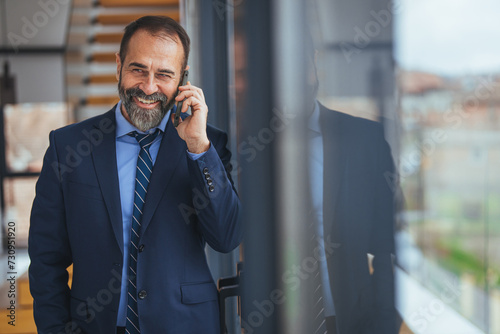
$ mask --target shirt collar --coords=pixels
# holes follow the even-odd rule
[[[115,111],[116,125],[117,123],[116,134],[116,138],[124,136],[131,132],[136,131],[140,133],[152,133],[158,129],[162,132],[165,132],[166,125],[170,116],[171,111],[169,110],[158,126],[151,129],[146,132],[141,131],[127,121],[121,112],[121,106],[123,102],[119,101],[116,107]]]
[[[308,128],[313,131],[319,133],[321,133],[320,119],[320,113],[319,104],[316,100],[314,104],[314,108],[313,112],[309,118],[308,124]]]

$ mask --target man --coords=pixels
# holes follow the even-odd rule
[[[326,108],[316,100],[318,85],[314,54],[310,52],[308,66],[309,79],[306,95],[307,101],[311,101],[311,112],[308,125],[310,161],[309,166],[313,219],[317,242],[314,255],[317,259],[320,279],[316,281],[321,290],[317,297],[319,307],[314,316],[320,315],[316,321],[317,333],[340,334],[396,334],[397,330],[392,259],[394,252],[394,233],[395,193],[394,166],[389,146],[384,137],[383,127],[377,123]],[[369,259],[373,259],[370,269]]]
[[[170,18],[147,16],[129,24],[126,28],[116,60],[120,102],[107,113],[52,132],[42,171],[36,187],[36,197],[33,204],[29,239],[30,269],[30,287],[34,302],[34,315],[39,333],[152,333],[219,333],[217,292],[206,261],[204,249],[206,243],[219,252],[228,252],[238,246],[242,238],[239,220],[240,204],[230,178],[230,152],[226,149],[227,135],[206,124],[208,111],[202,90],[190,84],[178,88],[183,72],[188,69],[189,38],[183,28]],[[191,107],[192,115],[183,118],[176,129],[172,124],[174,104],[182,100],[184,113]],[[73,280],[70,290],[66,268],[73,263]]]

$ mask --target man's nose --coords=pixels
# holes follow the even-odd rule
[[[158,86],[155,79],[154,75],[150,75],[145,78],[139,87],[146,95],[150,95],[158,91]]]

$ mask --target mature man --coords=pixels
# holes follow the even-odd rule
[[[219,333],[217,291],[208,268],[204,252],[205,242],[219,252],[229,252],[241,242],[240,205],[229,175],[230,152],[226,149],[227,137],[224,133],[206,124],[208,110],[202,90],[190,84],[178,87],[187,65],[190,41],[184,29],[168,17],[148,16],[139,19],[126,27],[117,58],[120,102],[107,113],[52,132],[42,171],[36,187],[36,197],[33,204],[29,241],[31,292],[34,298],[34,314],[39,333],[63,333],[70,332],[96,334],[103,333]],[[176,129],[172,123],[175,102],[182,100],[184,113],[191,107],[192,115],[184,118]],[[70,290],[66,268],[73,263],[73,280]]]

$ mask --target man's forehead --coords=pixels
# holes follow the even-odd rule
[[[151,32],[144,29],[138,29],[132,36],[130,40],[131,41],[137,41],[146,37],[152,37],[156,39],[163,40],[169,42],[173,42],[177,44],[181,44],[181,42],[178,36],[174,34],[169,34],[163,31]]]
[[[184,58],[184,49],[180,40],[177,36],[168,35],[165,33],[159,33],[155,34],[145,31],[139,31],[134,34],[131,38],[128,45],[127,52],[128,54],[132,52],[137,53],[144,53],[144,41],[147,40],[149,44],[154,43],[161,47],[167,46],[165,47],[172,49],[176,49],[176,52],[181,52]],[[158,42],[160,44],[156,44]],[[175,50],[171,50],[172,52]]]
[[[154,34],[144,30],[142,30],[137,32],[132,36],[128,46],[124,62],[129,66],[135,63],[144,63],[145,65],[149,62],[148,59],[152,57],[165,56],[165,62],[167,58],[172,59],[172,57],[184,57],[184,50],[178,37],[168,35],[165,33]],[[154,48],[152,53],[145,52],[144,48],[148,48],[148,46],[153,44],[157,41],[165,41],[164,47],[160,46],[158,49]],[[153,37],[153,41],[149,40],[145,46],[144,41],[149,39]],[[156,49],[160,53],[155,53]]]

